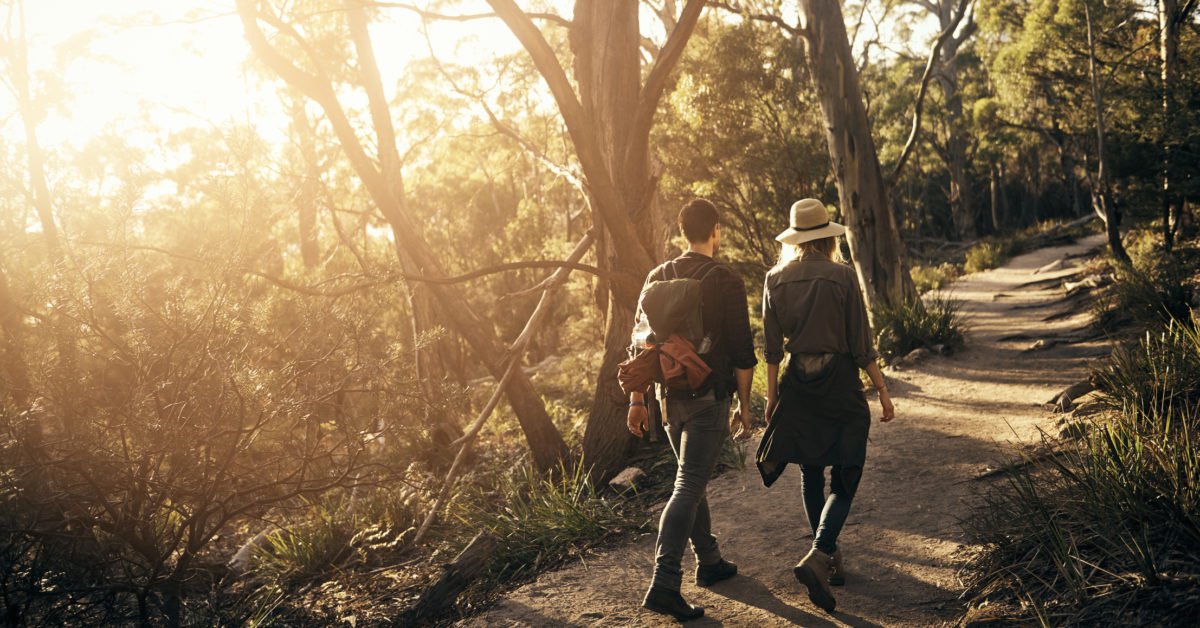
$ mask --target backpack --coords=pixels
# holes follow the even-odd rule
[[[689,342],[699,360],[713,348],[713,337],[705,333],[702,309],[702,282],[717,266],[716,262],[711,262],[702,269],[699,277],[679,277],[674,261],[669,267],[673,278],[651,281],[644,286],[640,294],[632,341],[636,353],[664,344],[674,334]],[[688,387],[677,381],[664,381],[660,370],[654,380],[674,388]]]

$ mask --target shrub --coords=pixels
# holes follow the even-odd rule
[[[1148,332],[1136,346],[1117,350],[1108,362],[1094,371],[1093,378],[1101,393],[1100,400],[1112,410],[1127,410],[1138,416],[1163,416],[1175,409],[1196,410],[1200,402],[1200,332],[1193,317],[1189,325],[1173,321],[1159,333]]]
[[[1017,236],[1003,238],[981,242],[966,253],[964,268],[965,273],[973,273],[1001,266],[1014,256],[1020,254],[1024,248],[1024,238]]]
[[[1169,324],[1171,320],[1186,321],[1190,316],[1190,303],[1192,298],[1191,271],[1177,258],[1167,255],[1157,255],[1141,250],[1134,253],[1132,266],[1117,266],[1114,273],[1115,281],[1108,298],[1101,303],[1098,318],[1102,327],[1109,329],[1131,322],[1154,328]]]
[[[910,274],[919,293],[923,293],[934,290],[938,290],[948,287],[960,274],[958,268],[948,262],[937,266],[913,266],[910,270]]]
[[[917,348],[943,345],[952,349],[962,348],[964,324],[959,310],[961,303],[941,294],[932,294],[925,298],[876,309],[874,315],[877,349],[886,359],[902,356]]]

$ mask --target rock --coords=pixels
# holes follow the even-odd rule
[[[1064,260],[1058,259],[1035,270],[1033,274],[1047,273],[1062,269],[1066,266]]]
[[[241,574],[249,570],[251,559],[259,552],[265,549],[269,544],[268,536],[272,529],[268,528],[261,531],[248,542],[242,546],[228,562],[226,566],[235,574]]]
[[[1054,405],[1054,413],[1069,412],[1074,409],[1074,401],[1080,397],[1096,389],[1090,380],[1085,379],[1068,387],[1047,402],[1047,405]]]
[[[1063,286],[1068,296],[1085,289],[1092,289],[1104,286],[1112,283],[1112,277],[1107,273],[1102,275],[1091,275],[1076,282],[1064,282]]]
[[[608,482],[609,485],[614,491],[621,492],[637,488],[642,481],[646,478],[646,474],[638,467],[627,467]]]

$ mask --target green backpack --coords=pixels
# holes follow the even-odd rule
[[[646,347],[664,342],[673,334],[677,334],[692,343],[697,354],[702,356],[711,350],[713,342],[712,336],[704,334],[701,282],[718,266],[714,261],[703,267],[700,277],[679,277],[673,261],[669,268],[674,278],[649,282],[643,288],[640,294],[636,321],[633,333],[633,345],[638,352]]]

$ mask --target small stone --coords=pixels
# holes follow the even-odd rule
[[[621,492],[635,488],[645,479],[646,475],[639,467],[628,467],[622,471],[609,481],[609,485],[614,491]]]

